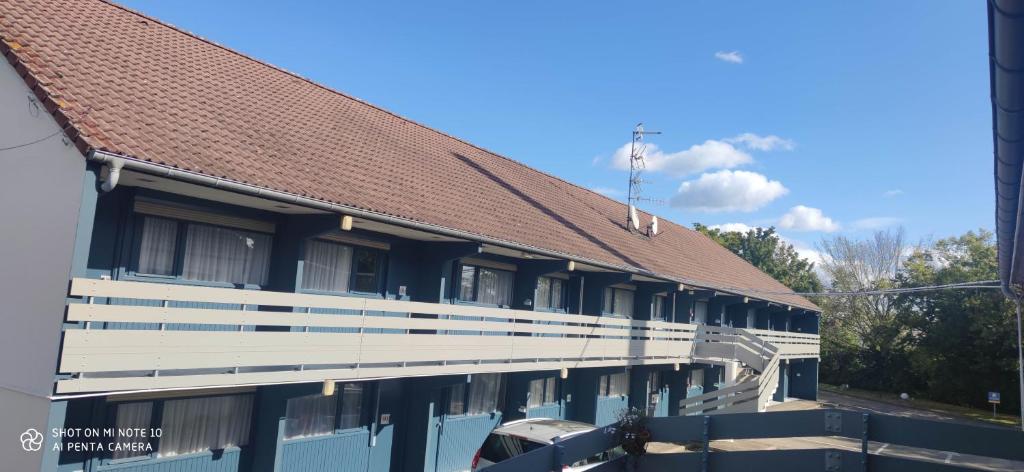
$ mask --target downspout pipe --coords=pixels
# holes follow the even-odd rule
[[[104,168],[105,172],[101,177],[101,190],[105,193],[109,192],[115,188],[119,182],[120,172],[124,164],[125,160],[120,158],[113,158],[107,162]]]
[[[605,269],[653,277],[697,288],[703,288],[725,292],[722,288],[709,287],[692,280],[667,278],[639,268],[627,266],[620,266],[491,237],[457,230],[390,215],[370,211],[350,206],[337,204],[311,198],[270,189],[223,178],[213,177],[164,165],[98,150],[90,150],[86,156],[88,160],[108,166],[118,161],[118,172],[121,167],[155,176],[168,178],[189,183],[238,193],[333,213],[337,213],[416,230],[532,253],[553,258],[579,262]]]

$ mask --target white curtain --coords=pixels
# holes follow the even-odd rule
[[[555,278],[551,279],[550,298],[550,303],[548,306],[555,309],[560,309],[564,307],[562,297],[563,299],[563,280]]]
[[[652,317],[653,320],[666,320],[665,312],[667,301],[667,297],[659,295],[654,296],[654,303]]]
[[[556,383],[557,381],[555,377],[548,377],[545,381],[544,404],[554,404],[556,401]]]
[[[477,414],[490,413],[497,410],[501,390],[502,374],[473,374],[470,383],[470,390],[467,414]]]
[[[634,294],[631,290],[616,289],[614,306],[613,311],[615,314],[627,317],[633,317],[634,298]]]
[[[538,308],[547,308],[551,307],[551,279],[544,277],[539,277],[537,283],[534,306]]]
[[[468,301],[474,301],[474,294],[473,294],[475,282],[476,267],[470,266],[462,266],[461,270],[459,300]]]
[[[120,434],[129,430],[144,430],[148,436],[151,426],[153,402],[118,403],[115,415],[115,422],[114,443],[124,445],[112,451],[111,458],[120,459],[144,455],[148,455],[149,451],[133,451],[131,445],[144,443],[149,440],[137,434]]]
[[[353,249],[348,246],[322,241],[312,240],[307,242],[303,266],[302,289],[339,292],[348,292],[352,265]]]
[[[330,434],[334,432],[335,424],[337,397],[333,396],[325,396],[320,393],[289,399],[286,406],[286,417],[284,438],[287,439]]]
[[[225,282],[239,284],[253,284],[262,285],[266,283],[270,261],[271,239],[269,235],[241,230],[197,224],[189,224],[187,234],[183,270],[183,277],[187,279]]]
[[[364,384],[358,383],[345,383],[342,389],[342,410],[339,419],[339,425],[340,429],[347,429],[356,428],[362,426],[363,421],[362,408],[363,404]]]
[[[509,271],[496,270],[487,268],[478,268],[479,274],[479,285],[477,289],[477,302],[481,303],[499,305],[511,305],[512,284],[514,277],[513,273]]]
[[[608,391],[607,395],[608,397],[627,395],[630,387],[628,386],[629,380],[628,373],[623,372],[609,375],[608,384]]]
[[[173,275],[174,258],[176,249],[177,222],[163,218],[145,217],[143,221],[142,233],[138,258],[137,272],[146,274],[167,275]]]
[[[694,322],[700,324],[707,324],[707,316],[708,306],[707,302],[701,301],[697,301],[694,305]]]
[[[253,395],[247,394],[173,400],[165,401],[163,410],[162,431],[158,452],[158,456],[171,456],[246,445],[249,440],[253,401]]]
[[[528,407],[531,408],[542,406],[544,398],[545,379],[534,379],[529,382],[529,390]]]

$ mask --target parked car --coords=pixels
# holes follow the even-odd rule
[[[508,422],[496,428],[492,431],[474,457],[471,470],[476,471],[512,457],[529,452],[538,448],[554,444],[568,438],[594,430],[596,426],[582,422],[545,418],[532,418]],[[566,472],[578,472],[587,470],[624,454],[619,448],[611,451],[606,451],[562,468]]]

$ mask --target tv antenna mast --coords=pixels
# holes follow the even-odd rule
[[[647,198],[641,197],[641,192],[643,181],[641,177],[643,171],[646,167],[645,158],[646,145],[643,141],[645,135],[660,135],[660,131],[645,131],[642,123],[638,123],[635,127],[632,133],[632,137],[630,157],[630,170],[629,185],[627,197],[627,211],[626,228],[640,229],[636,211],[636,203],[642,201],[654,201]]]

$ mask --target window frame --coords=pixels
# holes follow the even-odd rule
[[[651,309],[652,310],[650,319],[653,321],[670,321],[671,301],[667,294],[660,293],[653,295]],[[657,305],[659,300],[661,300],[661,307],[660,314]]]
[[[629,396],[630,385],[629,372],[610,372],[612,373],[604,374],[599,376],[598,391],[598,398],[621,398]],[[618,393],[614,395],[611,394],[613,376],[621,375],[625,376],[625,393]]]
[[[332,396],[335,408],[332,428],[330,432],[316,435],[282,438],[282,441],[292,442],[308,440],[315,440],[323,437],[356,432],[368,429],[372,420],[369,402],[373,394],[371,385],[367,382],[338,382],[335,388],[335,392]],[[351,427],[342,427],[341,423],[343,410],[345,406],[344,391],[346,385],[359,385],[361,389],[359,404],[358,425]],[[289,398],[289,400],[318,394],[322,395],[322,393],[311,392]],[[286,415],[284,420],[290,419]]]
[[[347,291],[323,290],[304,287],[305,279],[303,267],[298,270],[300,279],[297,285],[297,291],[301,293],[348,296],[382,297],[383,288],[386,282],[387,251],[383,249],[355,244],[346,243],[316,237],[303,240],[301,251],[303,265],[306,263],[306,252],[310,241],[325,244],[332,244],[350,248],[352,253]],[[357,276],[356,268],[357,264],[357,254],[361,251],[374,254],[376,258],[375,290],[370,292],[353,290]]]
[[[559,277],[543,276],[537,277],[537,286],[534,290],[533,307],[534,311],[540,311],[560,313],[566,313],[568,308],[568,280]],[[539,287],[542,281],[546,281],[548,288],[548,296],[549,300],[546,306],[539,306],[538,299]],[[551,296],[554,292],[553,287],[556,280],[560,283],[561,287],[560,292],[560,306],[551,306]]]
[[[501,373],[479,373],[471,374],[470,380],[449,385],[445,390],[446,394],[444,415],[451,417],[464,417],[493,415],[503,410],[508,384],[508,377]],[[483,375],[497,375],[499,384],[494,402],[494,410],[488,411],[474,412],[470,411],[471,400],[474,387],[473,379]],[[452,412],[452,404],[454,399],[461,399],[461,412],[457,413]],[[455,392],[461,390],[461,395],[455,395]]]
[[[452,294],[453,301],[462,304],[467,304],[481,306],[505,308],[510,308],[514,301],[516,280],[515,271],[502,269],[471,263],[465,263],[461,262],[455,265],[452,279],[453,287]],[[495,304],[479,302],[480,275],[481,270],[485,270],[503,273],[510,274],[512,283],[510,284],[508,294],[508,304]],[[473,275],[472,300],[467,300],[462,298],[462,275],[465,267],[470,267],[474,269]]]
[[[128,260],[124,268],[122,279],[152,282],[168,282],[185,285],[208,286],[230,288],[261,289],[270,283],[269,277],[269,266],[273,264],[274,253],[273,248],[277,233],[217,224],[162,215],[157,215],[133,211],[131,215],[130,238]],[[260,284],[227,282],[184,278],[183,273],[187,246],[188,230],[191,225],[198,225],[234,231],[264,235],[269,238],[268,269],[267,281]],[[154,274],[139,271],[139,261],[146,218],[161,219],[176,223],[173,261],[171,274]]]
[[[532,379],[528,382],[527,389],[529,396],[527,400],[527,408],[538,408],[557,405],[560,404],[558,376],[539,377]],[[535,404],[530,404],[534,400],[532,397],[532,386],[533,382],[540,382],[541,386],[540,401]],[[550,393],[551,401],[547,401]]]
[[[636,291],[632,289],[613,286],[606,286],[602,294],[601,316],[606,316],[623,318],[634,319],[635,315]],[[605,310],[605,301],[607,298],[609,291],[612,293],[610,307],[613,311],[615,307],[616,294],[620,292],[628,292],[632,294],[633,302],[630,308],[630,314],[623,314]]]

